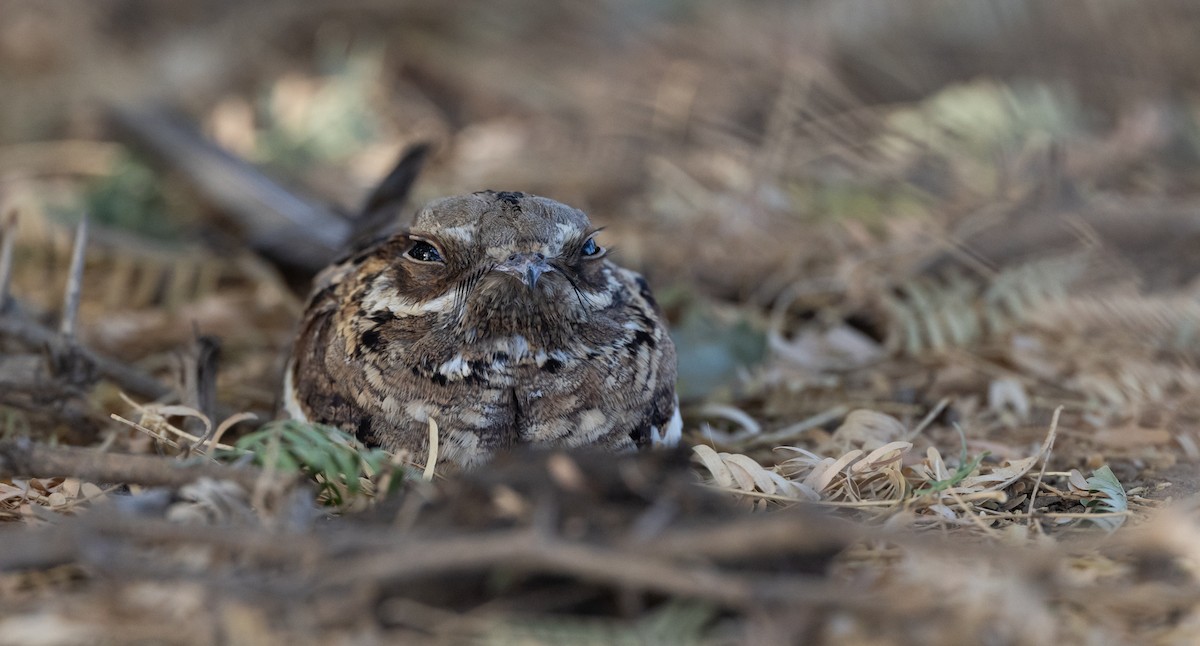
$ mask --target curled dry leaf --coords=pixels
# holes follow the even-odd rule
[[[1032,410],[1032,406],[1025,388],[1021,381],[1015,378],[1002,378],[992,380],[988,387],[988,408],[1002,414],[1011,411],[1021,421],[1027,420]]]
[[[837,476],[851,463],[858,459],[863,453],[860,449],[855,449],[837,459],[825,458],[814,468],[804,480],[804,484],[819,492],[825,491]]]
[[[968,490],[972,492],[983,491],[998,491],[1006,488],[1030,471],[1041,457],[1040,453],[1033,456],[1013,461],[1009,461],[1003,466],[991,468],[988,472],[968,477],[963,479],[959,488]]]
[[[1070,469],[1068,480],[1068,484],[1071,491],[1079,495],[1086,495],[1088,491],[1088,485],[1086,477],[1077,469]]]
[[[907,433],[907,427],[894,417],[881,412],[863,409],[857,409],[849,413],[843,422],[833,434],[827,446],[821,446],[821,452],[846,451],[856,448],[871,451],[889,443],[902,439]]]
[[[772,468],[766,468],[748,456],[741,454],[719,453],[704,445],[693,446],[694,456],[707,470],[714,486],[738,492],[767,494],[781,500],[860,500],[866,498],[877,500],[898,500],[903,496],[906,486],[902,468],[902,458],[913,446],[908,442],[896,441],[881,446],[867,454],[861,449],[853,449],[836,458],[824,457],[798,447],[780,447],[796,456]]]
[[[844,324],[822,331],[812,329],[803,331],[793,340],[787,340],[782,332],[782,322],[777,320],[768,333],[769,347],[780,357],[792,363],[816,372],[827,372],[831,370],[847,370],[861,367],[881,359],[885,352],[881,344],[855,328]]]
[[[863,459],[851,466],[851,473],[860,473],[877,470],[889,465],[901,462],[904,456],[913,446],[912,442],[902,441],[893,441],[874,450]]]
[[[712,476],[717,487],[728,488],[733,485],[733,477],[725,463],[717,452],[711,448],[705,445],[697,445],[693,447],[693,457],[699,460]]]
[[[724,459],[735,479],[744,490],[757,490],[769,494],[780,493],[787,496],[787,492],[781,491],[776,480],[771,477],[772,473],[747,456],[740,454],[727,454]]]
[[[996,506],[971,510],[972,505],[1003,503],[1007,501],[1007,489],[1022,478],[1032,478],[1031,471],[1049,455],[1057,426],[1053,425],[1038,450],[1032,456],[986,465],[981,454],[970,459],[964,448],[959,464],[951,466],[936,447],[928,448],[922,462],[906,467],[903,460],[913,448],[913,443],[895,437],[906,434],[905,426],[893,417],[876,411],[858,410],[851,413],[826,446],[855,445],[831,455],[794,446],[778,447],[791,456],[769,469],[745,454],[719,453],[708,446],[694,446],[695,460],[704,465],[713,486],[744,494],[754,493],[776,501],[825,501],[843,503],[868,503],[866,507],[894,512],[901,500],[910,502],[915,524],[928,525],[924,520],[934,518],[959,524],[979,524],[979,513],[996,511]],[[1112,486],[1076,475],[1071,488],[1085,492],[1106,489],[1104,508],[1120,506]],[[1077,494],[1087,498],[1099,500],[1095,493]]]
[[[731,436],[734,438],[741,438],[752,435],[759,435],[762,431],[761,425],[747,413],[738,408],[728,405],[709,403],[699,408],[695,413],[701,417],[717,418],[727,420],[735,423],[741,428]]]
[[[112,418],[147,434],[166,445],[181,448],[178,438],[184,439],[193,451],[206,454],[214,449],[231,450],[235,447],[220,444],[219,440],[231,428],[241,422],[256,419],[255,414],[243,412],[232,415],[220,423],[213,434],[213,421],[196,408],[179,405],[139,404],[121,392],[120,397],[138,413],[137,421],[131,421],[114,414]],[[204,432],[198,437],[171,423],[169,418],[186,418],[197,419],[203,424]]]
[[[1092,522],[1109,531],[1113,531],[1125,522],[1127,516],[1119,515],[1128,511],[1128,496],[1123,486],[1109,467],[1105,465],[1093,471],[1093,476],[1085,478],[1081,472],[1073,469],[1068,478],[1068,486],[1071,492],[1079,496],[1088,509],[1111,515],[1094,518]]]
[[[947,480],[950,476],[951,472],[947,466],[938,449],[931,446],[926,450],[926,457],[924,461],[912,467],[913,473],[929,482],[934,482]]]
[[[746,493],[761,493],[784,501],[791,500],[817,500],[821,497],[805,484],[787,479],[775,470],[764,467],[750,457],[741,454],[719,453],[705,445],[693,446],[693,457],[704,466],[711,476],[713,485],[719,488]]]
[[[247,493],[236,483],[228,481],[218,481],[207,478],[202,478],[179,489],[178,494],[181,500],[171,505],[167,511],[167,519],[179,522],[202,524],[227,524],[231,522],[250,523],[254,517],[254,512],[249,502]]]

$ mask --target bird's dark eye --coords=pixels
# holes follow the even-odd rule
[[[435,247],[431,244],[427,242],[417,240],[407,252],[408,256],[416,260],[427,262],[442,262],[443,258]]]
[[[581,252],[583,256],[594,256],[600,252],[600,247],[598,246],[593,238],[589,238],[582,247]]]

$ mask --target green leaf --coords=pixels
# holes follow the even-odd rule
[[[960,466],[948,479],[933,481],[920,489],[913,492],[914,496],[920,496],[944,491],[956,485],[976,470],[980,465],[983,459],[990,454],[986,451],[972,459],[968,460],[967,446],[965,433],[959,424],[954,425],[960,436],[961,445],[960,458]]]
[[[317,483],[322,499],[334,506],[344,505],[352,496],[362,493],[361,478],[379,478],[393,470],[389,455],[383,450],[366,448],[351,435],[335,427],[285,420],[266,424],[262,428],[243,437],[235,445],[235,449],[218,457],[233,460],[250,453],[257,464],[286,472],[302,473]],[[395,478],[393,482],[398,483],[401,479]]]
[[[1128,502],[1127,495],[1122,485],[1107,464],[1093,471],[1093,475],[1087,479],[1089,491],[1098,495],[1098,498],[1085,503],[1086,507],[1105,513],[1123,512],[1128,511]],[[1088,519],[1094,523],[1109,531],[1113,531],[1125,522],[1126,516],[1113,516]]]

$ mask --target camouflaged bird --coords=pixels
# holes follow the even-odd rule
[[[434,201],[419,213],[410,229],[382,240],[320,274],[301,324],[285,379],[284,408],[293,418],[334,425],[351,432],[368,445],[412,452],[419,461],[429,450],[429,418],[439,427],[439,461],[471,468],[500,450],[520,444],[624,450],[679,441],[681,424],[675,392],[676,352],[645,279],[610,262],[584,212],[549,199],[515,192],[486,192]]]

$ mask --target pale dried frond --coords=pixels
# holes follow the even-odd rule
[[[906,437],[907,429],[904,424],[892,416],[876,411],[864,409],[858,409],[847,414],[841,425],[835,430],[829,441],[820,447],[821,452],[847,451],[853,448],[858,448],[869,451]]]
[[[719,488],[741,493],[760,493],[781,501],[818,500],[821,496],[806,484],[785,478],[773,469],[768,469],[745,455],[718,452],[705,445],[695,445],[693,449],[693,457],[709,472],[711,484]]]
[[[1133,340],[1142,345],[1195,354],[1200,336],[1200,301],[1191,295],[1153,295],[1130,293],[1126,294],[1087,294],[1064,299],[1040,307],[1027,318],[1032,325],[1061,333],[1086,334],[1099,334]]]
[[[936,446],[927,446],[923,460],[912,460],[912,442],[902,439],[876,445],[877,440],[906,433],[900,421],[875,411],[860,410],[841,427],[847,429],[846,438],[874,448],[854,448],[830,454],[798,447],[778,447],[790,457],[773,466],[766,466],[747,455],[717,451],[702,445],[693,448],[695,460],[703,466],[708,485],[730,492],[761,507],[767,502],[814,502],[862,509],[890,510],[890,525],[930,527],[943,523],[976,527],[994,535],[993,525],[1044,516],[1062,524],[1086,518],[1112,528],[1127,514],[1127,501],[1116,478],[1086,479],[1074,474],[1066,492],[1063,484],[1041,486],[1047,476],[1045,465],[1057,436],[1058,412],[1044,440],[1032,455],[996,461],[987,460],[987,454],[968,456],[965,440],[958,461],[947,460]],[[1044,509],[1045,501],[1057,502],[1059,511]],[[1081,502],[1087,506],[1082,512],[1070,509]],[[1042,462],[1042,471],[1034,470]]]
[[[1071,286],[1081,279],[1095,263],[1090,254],[1076,254],[1033,261],[1001,271],[985,283],[956,273],[941,279],[918,278],[899,285],[899,295],[883,294],[881,298],[889,317],[889,348],[911,356],[972,346],[1013,329],[1041,308],[1065,299]]]
[[[218,443],[225,432],[240,422],[256,419],[255,415],[246,412],[235,414],[220,423],[214,433],[212,421],[204,414],[195,408],[181,405],[139,404],[120,392],[121,398],[134,409],[138,418],[135,422],[114,414],[110,415],[113,419],[145,433],[157,441],[177,449],[185,449],[205,455],[215,450],[233,451],[233,446]],[[198,420],[203,424],[204,432],[201,436],[193,435],[171,423],[172,418],[189,418]]]

